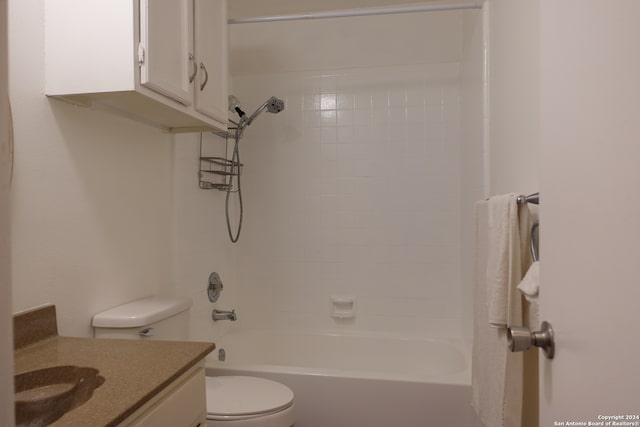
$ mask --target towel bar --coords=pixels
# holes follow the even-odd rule
[[[530,246],[532,258],[533,261],[539,261],[538,245],[538,241],[536,239],[536,231],[538,231],[539,227],[539,221],[535,221],[531,228],[530,235]],[[538,232],[538,236],[539,238],[539,234]]]
[[[539,192],[537,192],[527,196],[521,195],[517,197],[517,203],[520,204],[529,203],[538,205],[539,203]]]
[[[532,226],[530,233],[530,246],[532,257],[534,262],[539,260],[539,255],[538,250],[535,239],[536,231],[538,231],[539,226],[539,222],[537,220]],[[521,195],[517,197],[517,203],[520,205],[528,203],[539,205],[539,192],[531,194],[527,196]]]

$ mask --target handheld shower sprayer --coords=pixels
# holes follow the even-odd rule
[[[256,117],[265,110],[274,114],[281,112],[285,107],[284,101],[274,96],[270,98],[257,109],[251,116],[247,117],[246,113],[240,108],[240,103],[237,97],[230,95],[229,98],[229,111],[237,113],[240,118],[239,128],[243,129],[251,124]]]
[[[251,116],[247,117],[246,113],[241,109],[239,99],[231,94],[228,99],[229,101],[229,111],[237,114],[240,118],[234,133],[233,133],[235,141],[231,161],[231,165],[240,165],[239,142],[246,127],[250,125],[257,116],[265,110],[273,114],[281,112],[285,107],[284,101],[274,96],[271,97],[254,112]],[[231,241],[235,243],[239,237],[242,225],[243,215],[243,206],[240,174],[239,170],[234,175],[233,170],[230,175],[226,191],[225,212],[226,216],[228,233]],[[238,224],[235,235],[231,228],[229,205],[231,190],[234,176],[236,176],[237,182],[237,190],[234,192],[237,194],[240,212]]]

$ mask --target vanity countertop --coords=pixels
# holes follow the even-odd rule
[[[86,403],[62,416],[51,426],[116,426],[202,359],[215,348],[214,343],[83,338],[63,337],[57,335],[54,305],[17,315],[14,319],[15,341],[15,374],[54,366],[69,365],[95,368],[105,380]],[[54,324],[50,325],[52,315]]]

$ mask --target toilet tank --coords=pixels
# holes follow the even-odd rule
[[[154,296],[141,299],[117,306],[93,316],[94,337],[99,338],[138,339],[170,340],[188,340],[189,310],[192,304],[190,298],[180,297],[158,297]]]

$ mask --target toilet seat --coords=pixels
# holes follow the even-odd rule
[[[294,394],[288,387],[277,382],[261,378],[241,376],[221,376],[217,377],[206,377],[207,420],[229,421],[246,420],[268,416],[292,409]]]

